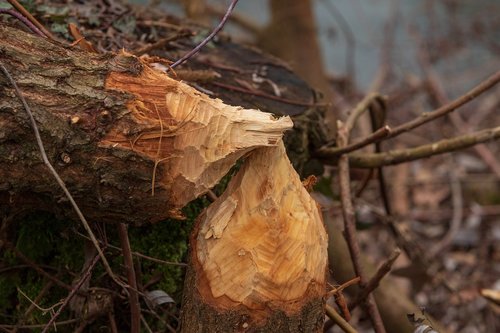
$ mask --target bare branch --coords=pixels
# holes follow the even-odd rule
[[[126,224],[120,223],[118,226],[118,232],[122,248],[123,257],[126,270],[129,287],[129,299],[131,318],[131,324],[130,333],[140,333],[140,310],[139,299],[137,291],[137,284],[134,266],[133,261],[131,248],[128,235],[128,229]]]
[[[434,111],[421,114],[420,116],[406,123],[393,128],[389,138],[395,137],[399,135],[445,115],[453,111],[474,99],[495,85],[500,81],[500,70],[463,95],[451,102],[441,107]]]
[[[325,311],[327,316],[345,332],[348,333],[357,333],[357,331],[339,314],[330,305],[326,304],[325,307]]]
[[[47,38],[46,37],[41,30],[36,27],[32,22],[20,13],[12,9],[0,9],[0,14],[7,14],[12,16],[16,18],[26,25],[28,28],[38,35],[42,37]]]
[[[57,318],[61,313],[65,307],[69,304],[70,300],[73,298],[90,275],[99,258],[98,254],[97,256],[95,256],[92,262],[85,273],[84,274],[73,288],[70,293],[65,299],[63,303],[45,326],[42,332],[43,333],[47,333],[50,328]]]
[[[382,279],[391,269],[395,261],[399,256],[401,252],[398,248],[392,252],[392,253],[388,259],[378,268],[374,276],[370,279],[366,285],[360,292],[357,296],[355,300],[349,305],[349,310],[353,310],[357,306],[372,292],[377,288],[379,284]]]
[[[7,0],[12,6],[30,21],[34,25],[47,37],[53,40],[55,40],[55,38],[50,31],[49,31],[30,13],[16,0]]]
[[[470,147],[479,143],[500,139],[500,127],[496,127],[456,137],[450,139],[446,139],[429,144],[407,149],[394,150],[383,153],[374,153],[370,154],[364,153],[357,153],[349,154],[349,160],[352,166],[360,168],[374,168],[386,165],[392,165],[411,161],[436,155],[450,152]]]
[[[210,35],[209,35],[193,49],[171,65],[171,68],[174,68],[183,63],[194,55],[199,52],[201,48],[207,44],[223,27],[237,3],[239,0],[232,0],[232,1],[227,10],[224,16],[220,22]]]
[[[359,244],[357,239],[355,223],[355,217],[350,186],[349,162],[348,155],[342,155],[338,162],[338,168],[340,193],[345,230],[345,235],[347,242],[354,269],[356,275],[360,277],[360,285],[362,288],[366,286],[366,279],[364,271],[360,261],[360,251]],[[385,329],[373,295],[369,294],[365,301],[366,307],[376,333],[385,333]],[[347,146],[349,134],[349,126],[343,124],[339,121],[338,130],[338,143],[339,147]],[[355,112],[353,112],[351,119],[355,119]],[[354,120],[349,122],[352,124]]]
[[[325,146],[314,152],[314,156],[320,157],[330,158],[344,154],[349,153],[362,148],[368,145],[379,142],[383,140],[389,136],[391,132],[391,128],[386,125],[371,134],[356,142],[344,147],[325,147]]]

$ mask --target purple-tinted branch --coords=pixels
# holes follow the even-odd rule
[[[201,48],[207,44],[223,27],[227,20],[231,14],[238,0],[232,0],[224,16],[220,22],[210,35],[205,38],[205,39],[189,52],[172,64],[169,68],[174,68],[179,65],[183,63],[194,55],[199,52]]]
[[[42,37],[47,38],[47,36],[39,29],[27,18],[20,13],[12,9],[0,9],[0,14],[7,14],[12,16],[16,18],[26,25],[28,28],[36,34]]]

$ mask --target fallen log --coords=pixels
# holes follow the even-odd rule
[[[151,68],[144,60],[126,53],[98,55],[80,51],[6,26],[0,26],[0,60],[12,74],[32,109],[46,146],[47,154],[84,213],[90,220],[110,222],[120,221],[136,225],[159,221],[168,217],[181,217],[179,209],[215,185],[239,159],[255,147],[277,145],[284,131],[293,125],[288,117],[277,118],[259,111],[226,105],[219,100],[210,98],[187,85]],[[0,199],[3,209],[47,208],[52,211],[61,205],[60,212],[70,212],[63,193],[43,165],[25,110],[5,77],[0,77]]]

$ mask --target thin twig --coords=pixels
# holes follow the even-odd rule
[[[12,16],[16,18],[26,25],[26,26],[36,34],[42,37],[46,38],[46,37],[43,32],[28,19],[20,13],[19,12],[12,9],[0,9],[0,14],[7,14]]]
[[[188,265],[185,263],[174,262],[168,261],[163,260],[148,256],[138,252],[132,251],[132,254],[137,257],[161,264],[168,265],[179,266],[184,267]],[[111,244],[109,244],[105,245],[111,249],[113,249],[121,251],[122,250],[118,247]],[[82,234],[78,232],[75,233],[86,239],[90,240],[87,236]]]
[[[362,148],[371,144],[379,142],[383,140],[389,136],[391,132],[391,128],[386,125],[360,140],[345,147],[329,147],[325,146],[314,152],[314,155],[320,157],[326,157],[330,158],[344,154],[349,153]]]
[[[329,296],[338,293],[351,286],[359,283],[360,279],[359,277],[356,277],[348,281],[337,287],[333,287],[327,294],[327,296]]]
[[[131,249],[128,234],[127,225],[121,222],[118,226],[118,232],[122,248],[123,257],[126,270],[129,287],[129,297],[131,320],[131,324],[130,333],[140,333],[140,310],[139,299],[137,291],[137,284]]]
[[[411,130],[435,119],[443,116],[453,111],[476,98],[483,93],[500,82],[500,71],[498,71],[466,93],[448,104],[442,106],[435,111],[423,113],[418,117],[408,122],[393,128],[389,138],[395,137],[403,133]]]
[[[71,291],[70,293],[65,299],[63,303],[45,326],[42,332],[42,333],[46,333],[50,328],[57,318],[75,295],[79,290],[80,288],[90,275],[94,267],[97,263],[99,261],[99,257],[97,254],[92,262],[90,266]]]
[[[200,49],[208,43],[223,27],[229,17],[235,6],[238,0],[232,0],[224,16],[220,22],[210,35],[209,35],[193,49],[178,60],[171,65],[171,68],[174,68],[180,65],[200,51]]]
[[[47,30],[34,16],[30,13],[16,0],[7,0],[10,4],[24,16],[32,22],[45,36],[53,40],[55,40],[55,38],[50,31]]]
[[[472,133],[448,139],[441,140],[433,143],[407,149],[402,149],[394,150],[382,153],[357,153],[349,154],[349,160],[352,166],[360,168],[374,168],[386,165],[392,165],[407,162],[453,151],[467,148],[483,142],[500,139],[500,126],[495,128],[487,129]],[[332,163],[326,160],[325,160],[326,163]]]
[[[236,12],[232,13],[229,19],[232,23],[237,25],[251,33],[256,36],[263,31],[261,25],[250,19],[249,15],[244,12],[240,14]],[[224,14],[226,9],[222,7],[217,6],[207,3],[206,5],[206,9],[210,14],[219,16]]]
[[[40,133],[32,112],[26,100],[22,94],[16,83],[4,65],[0,61],[0,67],[5,75],[8,79],[15,90],[16,94],[21,101],[25,110],[30,118],[31,125],[35,135],[36,141],[38,145],[42,159],[47,168],[48,168],[58,184],[65,194],[79,218],[88,234],[92,242],[96,248],[107,272],[110,276],[118,285],[123,286],[123,283],[117,279],[113,273],[109,264],[90,226],[85,217],[61,178],[50,162],[47,156]]]
[[[425,75],[427,80],[427,87],[430,93],[430,96],[439,104],[443,104],[450,103],[441,80],[438,74],[432,67],[429,57],[428,50],[424,47],[420,47],[418,54],[418,59]],[[490,169],[495,173],[498,178],[500,178],[500,166],[494,155],[488,147],[482,143],[473,147],[482,159],[483,159]],[[468,133],[471,129],[471,126],[457,113],[450,113],[449,116],[453,124],[460,134]],[[412,29],[411,31],[418,44],[422,45],[421,38],[416,30]]]
[[[339,314],[330,305],[326,304],[325,307],[325,311],[327,316],[343,330],[344,332],[349,333],[357,333],[357,331]]]
[[[370,106],[376,102],[385,103],[385,98],[377,93],[370,93],[363,98],[354,108],[348,117],[344,125],[346,129],[347,133],[345,133],[349,136],[357,121],[360,116],[369,109]],[[349,139],[347,136],[347,140]]]
[[[330,297],[330,294],[334,296],[335,303],[336,303],[343,316],[346,321],[350,321],[351,317],[347,304],[346,300],[343,294],[343,290],[348,287],[355,284],[359,283],[360,279],[359,277],[356,277],[344,283],[340,286],[339,287],[335,287],[330,291],[327,293],[327,297]]]
[[[157,49],[162,48],[170,43],[170,42],[193,35],[192,31],[185,30],[168,37],[164,38],[163,38],[152,44],[147,45],[133,51],[132,53],[137,56],[140,56],[153,50]]]
[[[216,86],[230,90],[245,93],[251,95],[257,96],[273,100],[287,104],[301,106],[309,106],[309,107],[322,105],[318,103],[318,104],[293,100],[276,96],[262,92],[263,91],[252,90],[232,85],[222,83],[218,82],[210,82],[210,84]]]
[[[348,307],[351,311],[357,306],[362,303],[365,298],[373,291],[377,288],[380,282],[385,275],[391,270],[392,266],[396,260],[399,256],[401,252],[398,248],[392,252],[392,253],[388,259],[379,267],[373,277],[369,280],[364,288],[360,292],[355,299]]]
[[[9,329],[13,329],[17,328],[22,329],[32,329],[43,328],[47,325],[45,324],[30,324],[19,326],[16,325],[0,324],[0,328]],[[70,319],[65,321],[55,322],[51,324],[55,326],[60,326],[73,324],[78,322],[81,319]]]
[[[40,302],[47,292],[51,289],[54,284],[55,283],[49,280],[44,286],[37,296],[30,305],[19,320],[16,325],[19,329],[22,325],[24,325],[28,317],[34,309],[38,308],[40,307],[36,304]],[[15,332],[18,330],[16,329],[13,331]]]
[[[143,315],[142,316],[141,314],[140,319],[148,333],[154,333],[147,322]]]
[[[342,155],[338,162],[338,168],[340,195],[342,206],[342,212],[344,220],[345,235],[354,269],[356,275],[360,277],[360,287],[364,288],[366,285],[366,277],[360,259],[360,250],[356,232],[356,226],[355,215],[352,200],[350,184],[349,160],[348,155]],[[385,333],[385,329],[376,304],[373,295],[369,294],[365,301],[366,308],[373,325],[375,332],[380,333]],[[341,147],[348,145],[349,130],[354,124],[355,116],[353,111],[352,120],[349,121],[350,127],[346,124],[339,122],[338,126],[338,145]]]
[[[108,314],[109,327],[111,331],[111,333],[117,333],[119,332],[117,326],[113,311],[109,311]]]

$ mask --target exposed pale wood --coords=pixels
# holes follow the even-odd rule
[[[315,332],[321,327],[324,315],[322,304],[324,295],[327,258],[327,238],[318,206],[301,183],[299,177],[288,160],[283,144],[276,147],[262,148],[253,151],[239,172],[231,181],[225,193],[207,209],[206,213],[200,217],[197,232],[192,240],[191,273],[196,275],[195,284],[187,283],[185,293],[194,292],[195,301],[187,300],[188,306],[184,306],[183,332],[195,332],[199,327],[195,329],[189,324],[191,313],[206,316],[212,311],[216,311],[229,325],[237,322],[253,332],[272,332],[278,328],[283,332]],[[202,332],[216,332],[208,320],[202,328]],[[280,308],[282,317],[276,317],[273,310]]]
[[[170,195],[169,203],[173,215],[188,202],[205,193],[216,184],[242,156],[256,147],[267,146],[275,146],[282,136],[284,131],[292,127],[293,123],[289,117],[275,118],[273,115],[256,110],[226,105],[221,100],[211,98],[184,83],[175,80],[143,63],[143,68],[139,76],[132,76],[126,73],[111,72],[106,81],[106,88],[125,91],[136,96],[127,105],[135,122],[143,128],[139,133],[130,133],[130,123],[118,121],[101,143],[108,146],[118,146],[139,152],[153,159],[162,170],[155,178],[155,187],[163,187]]]

